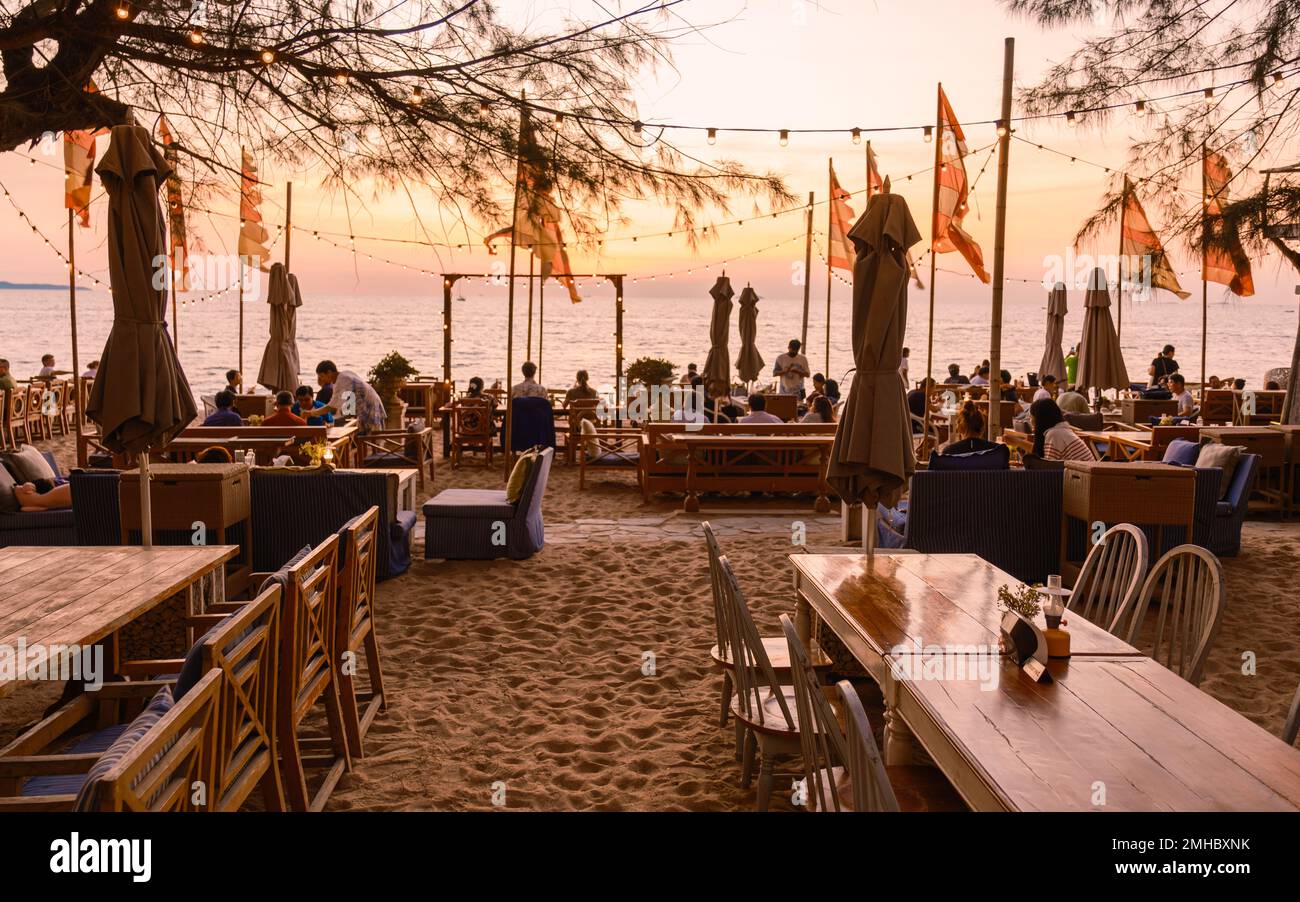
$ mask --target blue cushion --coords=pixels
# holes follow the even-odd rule
[[[274,583],[278,583],[283,589],[287,589],[288,570],[296,565],[309,556],[313,549],[312,545],[308,544],[286,562],[274,573],[267,577],[260,588],[258,594],[265,591]]]
[[[1162,459],[1164,463],[1170,463],[1185,466],[1195,466],[1199,454],[1200,443],[1180,438],[1173,440],[1167,448]]]
[[[174,700],[179,701],[204,675],[202,668],[202,646],[229,618],[229,616],[212,627],[200,637],[186,655],[172,690]]]
[[[928,468],[933,471],[962,471],[1007,470],[1010,465],[1009,447],[1005,445],[999,445],[994,448],[983,451],[961,454],[946,455],[948,454],[931,455]]]
[[[433,498],[425,502],[423,509],[426,519],[431,517],[465,519],[512,519],[515,513],[515,506],[508,502],[504,491],[489,489],[445,489]]]
[[[398,511],[396,517],[396,519],[393,525],[395,528],[392,533],[393,539],[401,539],[410,534],[414,529],[418,521],[418,517],[415,511]]]

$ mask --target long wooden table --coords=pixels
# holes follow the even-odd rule
[[[1050,663],[1053,683],[1035,683],[998,651],[997,587],[1018,581],[974,555],[877,554],[872,558],[855,554],[792,554],[799,600],[796,621],[802,637],[808,637],[810,612],[814,610],[882,687],[886,701],[886,762],[911,764],[921,749],[940,768],[974,810],[1300,810],[1300,753],[1122,641],[1074,613],[1065,615],[1074,657]]]
[[[190,610],[203,610],[204,601],[224,599],[224,564],[238,553],[238,546],[163,546],[43,547],[13,546],[0,549],[0,645],[14,650],[21,639],[27,646],[93,645],[162,603],[182,593],[189,595]],[[0,698],[12,693],[19,681],[16,674],[0,676]]]
[[[1076,430],[1081,439],[1087,444],[1099,461],[1104,455],[1115,461],[1130,462],[1146,460],[1151,448],[1152,434],[1148,431],[1098,431]]]

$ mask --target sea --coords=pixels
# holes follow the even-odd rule
[[[443,375],[442,295],[373,297],[309,294],[298,312],[298,342],[304,383],[314,385],[315,364],[324,358],[362,375],[387,352],[399,350],[425,375]],[[610,286],[587,289],[582,304],[570,304],[559,288],[548,290],[544,325],[535,306],[530,331],[525,290],[516,293],[513,365],[531,358],[539,363],[541,382],[551,387],[569,387],[577,370],[588,369],[593,385],[612,385],[615,371],[615,306]],[[1290,365],[1297,332],[1296,297],[1238,299],[1214,287],[1208,307],[1208,375],[1243,378],[1258,388],[1270,367]],[[628,284],[624,304],[624,359],[664,357],[681,372],[692,362],[704,367],[713,302],[706,292],[684,296],[644,296]],[[68,293],[64,290],[0,290],[0,353],[20,380],[38,372],[43,353],[54,353],[59,369],[71,369],[71,337]],[[1183,372],[1193,381],[1200,377],[1201,311],[1199,296],[1185,302],[1158,293],[1152,300],[1125,297],[1121,345],[1129,371],[1138,380],[1164,343],[1173,344]],[[196,396],[217,391],[224,385],[224,373],[239,362],[239,300],[233,295],[178,307],[176,335],[181,363]],[[474,375],[506,381],[508,305],[503,291],[487,292],[470,286],[452,302],[452,376],[460,387]],[[967,374],[990,353],[990,311],[987,299],[941,297],[936,301],[933,370],[940,381],[953,361]],[[1043,352],[1047,294],[1038,285],[1007,285],[1001,342],[1003,366],[1018,378],[1038,369]],[[832,303],[828,362],[825,296],[813,291],[806,351],[813,369],[840,380],[852,366],[850,298],[846,286]],[[759,301],[758,348],[768,367],[801,330],[802,297],[788,294]],[[100,356],[111,326],[112,304],[106,291],[80,291],[76,300],[80,366]],[[253,384],[268,338],[268,306],[251,297],[244,302],[243,362],[246,387]],[[914,381],[925,375],[928,293],[912,290],[905,341],[911,350],[909,374]],[[1078,342],[1083,320],[1083,292],[1070,292],[1063,350]],[[738,303],[731,316],[732,368],[739,351]]]

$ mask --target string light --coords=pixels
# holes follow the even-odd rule
[[[341,71],[336,74],[335,79],[338,84],[345,85],[349,82],[349,74],[345,71]]]
[[[933,126],[928,125],[923,127],[923,139],[925,143],[931,143],[933,139]]]
[[[415,86],[412,91],[410,102],[415,105],[421,104],[423,100],[423,91],[421,87]]]
[[[1274,85],[1280,85],[1284,80],[1284,74],[1279,70],[1273,73],[1272,78]]]
[[[1208,105],[1213,101],[1214,95],[1214,87],[1208,87],[1204,89],[1203,95],[1205,101]]]
[[[1146,111],[1146,104],[1145,100],[1138,100],[1135,104],[1135,114],[1140,117],[1145,115]]]
[[[788,145],[789,141],[789,129],[781,129],[779,133],[779,144],[783,147]]]
[[[1075,127],[1077,123],[1076,120],[1076,113],[1073,111],[1068,111],[1066,114],[1066,122],[1067,126],[1071,127]]]
[[[861,142],[861,128],[856,127],[851,130],[851,137],[853,145],[859,145]]]
[[[260,55],[261,60],[264,64],[271,65],[275,60],[275,53],[269,49],[264,49]]]
[[[491,106],[490,101],[485,98],[481,98],[479,102],[479,109],[481,114],[486,114],[490,112]]]
[[[1008,130],[1005,121],[1001,119],[996,121],[996,132],[999,137],[1004,137],[1008,134]]]
[[[125,5],[119,5],[116,9],[116,15],[118,19],[123,20],[129,19],[131,15],[129,8]]]
[[[706,143],[712,146],[716,144],[717,136],[717,129],[711,126],[707,131]]]
[[[198,46],[204,43],[204,34],[202,26],[192,26],[188,33],[188,38],[191,44]]]
[[[639,120],[633,123],[633,131],[635,135],[640,135],[642,131],[642,124]]]

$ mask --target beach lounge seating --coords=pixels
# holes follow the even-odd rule
[[[223,674],[214,669],[202,675],[182,698],[174,700],[170,688],[151,682],[108,682],[94,692],[84,692],[0,750],[0,811],[182,811],[207,810],[195,802],[194,784],[211,785],[217,709]],[[131,706],[140,713],[125,720],[116,715]]]
[[[492,464],[494,449],[493,437],[495,431],[491,401],[483,398],[462,398],[453,406],[451,420],[451,451],[453,468],[459,466],[466,452],[483,452],[487,466]]]
[[[1194,685],[1199,685],[1209,651],[1217,635],[1226,599],[1222,568],[1217,558],[1206,549],[1193,545],[1182,545],[1165,554],[1153,567],[1140,592],[1116,617],[1117,634],[1135,646],[1143,636],[1143,625],[1154,608],[1157,618],[1146,649],[1150,656]]]
[[[377,714],[387,708],[377,635],[374,622],[376,594],[376,566],[379,525],[379,510],[376,506],[354,518],[338,532],[338,597],[335,618],[333,664],[340,695],[344,730],[352,756],[357,759],[364,756],[363,740]],[[364,690],[357,684],[358,666],[364,654],[368,689]]]
[[[368,433],[357,437],[358,452],[361,468],[415,468],[418,490],[424,490],[427,469],[430,484],[435,480],[435,456],[433,446],[433,429],[427,426],[422,428]]]
[[[424,504],[426,559],[472,559],[477,560],[501,558],[524,559],[530,557],[544,546],[544,527],[541,508],[554,451],[546,447],[533,463],[519,500],[513,504],[507,501],[505,490],[475,489],[446,489]]]
[[[1120,611],[1127,609],[1143,584],[1149,560],[1148,542],[1145,534],[1132,524],[1119,524],[1107,530],[1089,551],[1069,598],[1067,607],[1096,625],[1115,633]]]
[[[37,511],[18,511],[10,513],[0,513],[0,547],[21,545],[62,546],[77,544],[73,509],[53,509]],[[42,456],[54,471],[57,482],[66,481],[52,452],[41,451]]]

